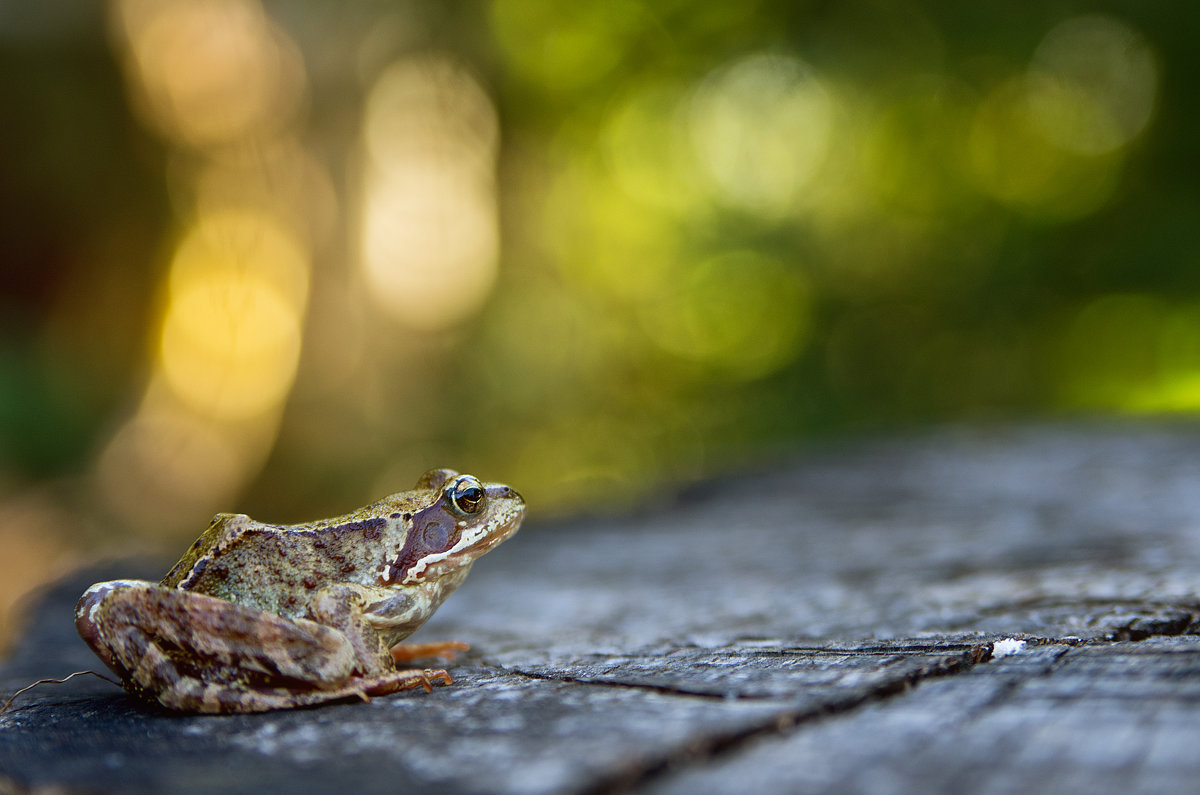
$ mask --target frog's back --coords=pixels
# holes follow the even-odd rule
[[[376,559],[388,545],[381,543],[389,522],[380,517],[341,523],[324,522],[292,526],[265,525],[242,514],[219,514],[162,581],[162,585],[209,595],[286,616],[304,616],[310,596],[320,587],[335,582],[371,583],[381,562]]]
[[[220,513],[215,515],[206,530],[202,533],[161,581],[162,585],[169,587],[181,587],[181,583],[188,579],[197,569],[205,567],[202,561],[210,559],[216,549],[229,543],[231,538],[236,539],[245,523],[252,522],[246,514],[232,514]]]

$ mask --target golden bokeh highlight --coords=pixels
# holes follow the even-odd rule
[[[275,132],[290,124],[302,102],[305,86],[303,63],[296,47],[275,27],[255,0],[118,0],[112,4],[114,32],[126,45],[120,48],[130,62],[128,71],[137,75],[131,93],[146,120],[173,141],[196,146],[212,146]]]
[[[182,240],[171,268],[169,298],[163,324],[160,360],[166,380],[180,400],[204,414],[223,419],[241,419],[278,407],[291,387],[299,357],[301,328],[307,294],[308,263],[299,242],[266,219],[247,214],[229,213],[204,219]]]
[[[169,529],[177,520],[186,525],[196,511],[215,510],[257,471],[273,444],[283,406],[296,377],[309,284],[309,264],[307,250],[297,237],[269,217],[244,210],[227,210],[199,218],[180,240],[169,268],[157,357],[149,385],[138,409],[114,435],[97,461],[97,480],[108,504],[136,525]]]
[[[186,231],[178,244],[168,272],[168,286],[172,300],[202,286],[220,285],[234,290],[240,281],[261,282],[279,295],[282,302],[302,309],[309,294],[309,269],[306,249],[296,235],[270,217],[250,210],[226,209],[202,216]]]
[[[300,50],[269,18],[256,0],[112,0],[110,7],[114,38],[123,63],[131,103],[169,147],[167,177],[180,231],[166,264],[148,381],[137,408],[113,434],[97,457],[93,474],[97,493],[120,521],[135,529],[157,532],[197,525],[196,516],[221,509],[258,472],[274,444],[285,404],[296,379],[310,288],[312,249],[330,237],[337,202],[325,171],[298,141],[297,126],[308,89]]]
[[[495,185],[498,126],[492,101],[476,80],[457,63],[439,55],[399,59],[382,72],[372,85],[364,109],[360,255],[362,269],[371,297],[400,324],[423,332],[451,328],[476,315],[490,293],[498,270],[499,238]]]

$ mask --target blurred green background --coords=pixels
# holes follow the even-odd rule
[[[0,605],[81,558],[150,547],[176,552],[220,509],[280,522],[338,513],[410,485],[425,468],[444,464],[519,488],[536,516],[619,509],[653,497],[656,488],[778,456],[816,437],[952,420],[1095,413],[1193,412],[1200,407],[1200,294],[1196,79],[1200,8],[1161,2],[638,2],[262,2],[258,0],[60,0],[0,6],[0,502]]]

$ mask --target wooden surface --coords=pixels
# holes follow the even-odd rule
[[[124,792],[405,791],[533,793],[628,791],[662,793],[779,791],[848,792],[1194,792],[1200,783],[1200,428],[1096,425],[940,431],[813,452],[782,466],[687,490],[629,516],[540,526],[535,522],[478,564],[467,583],[413,640],[457,639],[474,643],[449,687],[309,710],[236,717],[178,717],[136,705],[111,685],[92,679],[33,690],[0,718],[0,786]],[[162,574],[128,567],[84,573],[44,595],[21,646],[0,671],[0,690],[98,664],[72,631],[71,608],[79,592],[94,579]]]

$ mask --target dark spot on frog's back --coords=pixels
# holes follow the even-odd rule
[[[355,532],[361,532],[365,541],[378,541],[382,536],[383,530],[387,524],[387,520],[381,517],[377,517],[369,519],[363,520],[348,523],[336,528],[340,535]]]

